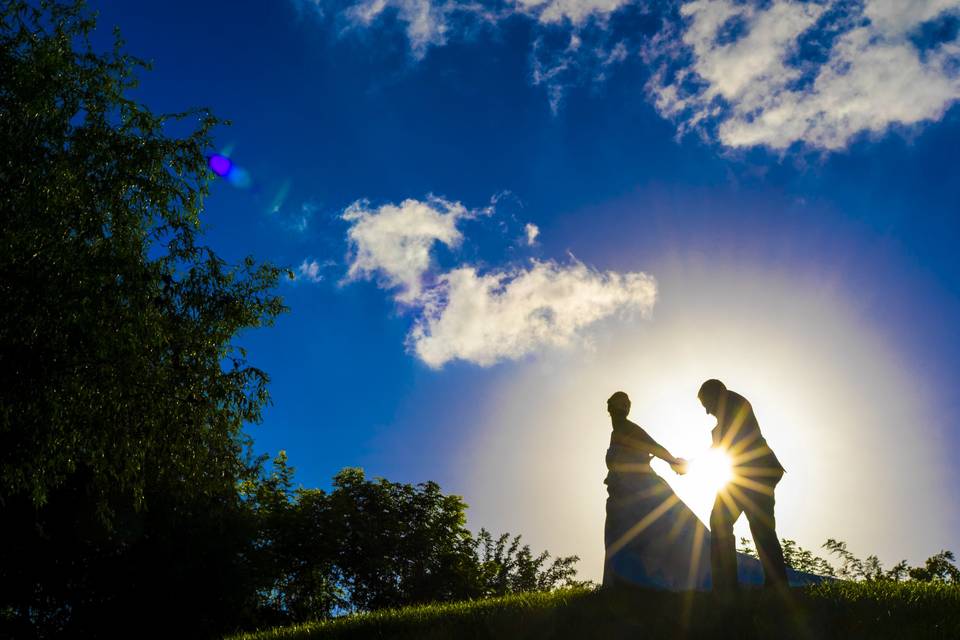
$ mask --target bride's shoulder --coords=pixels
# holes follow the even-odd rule
[[[646,431],[641,427],[635,423],[626,419],[618,421],[614,421],[613,426],[613,434],[614,436],[618,435],[630,437],[643,437],[647,436]]]

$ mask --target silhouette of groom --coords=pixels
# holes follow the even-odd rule
[[[712,430],[713,446],[726,451],[732,462],[732,479],[717,495],[710,517],[712,578],[714,591],[730,591],[738,589],[736,553],[733,527],[742,512],[746,514],[764,574],[764,587],[784,587],[788,584],[782,549],[775,530],[775,486],[786,472],[762,435],[751,405],[744,397],[730,390],[719,380],[709,379],[701,386],[698,396],[707,413],[717,417],[717,426]]]

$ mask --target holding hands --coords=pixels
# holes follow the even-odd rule
[[[688,461],[682,458],[675,458],[673,462],[670,465],[672,470],[676,472],[679,475],[683,475],[687,473],[689,464]]]

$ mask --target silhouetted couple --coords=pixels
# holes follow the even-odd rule
[[[706,588],[711,583],[715,591],[730,592],[738,587],[738,560],[733,532],[734,524],[742,513],[746,513],[763,570],[763,585],[776,588],[788,584],[782,550],[775,531],[775,488],[785,471],[764,439],[750,403],[742,396],[727,389],[721,381],[712,379],[702,384],[698,397],[706,412],[718,419],[712,434],[712,445],[726,452],[732,461],[732,479],[719,491],[712,509],[709,532],[650,465],[653,456],[665,461],[679,474],[686,473],[687,461],[676,457],[628,418],[631,404],[626,392],[616,392],[606,401],[613,429],[606,457],[608,498],[606,504],[604,586],[629,585],[679,589]],[[709,568],[703,557],[707,552],[710,557]],[[744,578],[754,578],[744,569]]]

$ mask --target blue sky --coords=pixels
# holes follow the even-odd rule
[[[253,432],[259,451],[287,450],[301,483],[322,487],[344,465],[402,481],[436,480],[471,503],[470,524],[522,533],[538,546],[583,556],[585,576],[599,573],[595,546],[601,545],[606,395],[620,387],[635,397],[634,419],[677,448],[691,446],[710,426],[693,422],[700,376],[723,378],[757,404],[763,429],[789,469],[778,501],[782,535],[816,548],[828,536],[847,539],[855,552],[917,562],[944,547],[960,551],[960,511],[951,497],[960,481],[951,453],[959,448],[960,264],[956,257],[960,187],[955,150],[960,142],[960,2],[918,2],[909,13],[898,2],[737,2],[637,3],[626,0],[531,0],[451,5],[429,0],[127,3],[95,0],[104,43],[110,26],[120,26],[129,51],[154,63],[134,95],[159,112],[206,105],[233,125],[217,130],[217,147],[252,176],[248,189],[217,182],[206,204],[207,241],[228,260],[249,254],[295,269],[298,279],[281,287],[291,311],[273,327],[243,336],[251,361],[271,374],[273,405]]]

